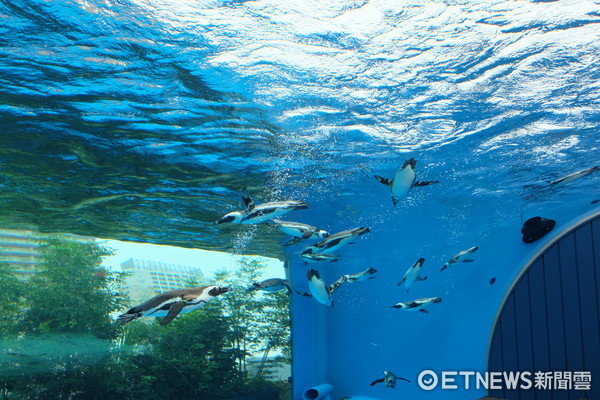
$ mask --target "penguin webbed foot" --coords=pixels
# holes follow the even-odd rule
[[[474,262],[476,260],[472,259],[464,259],[463,262],[466,263]]]
[[[430,312],[425,309],[420,309],[419,311],[423,313],[428,313]]]
[[[243,192],[242,199],[244,203],[245,207],[247,211],[251,211],[255,206],[254,202],[250,196],[247,191],[247,188],[243,188],[242,191]]]
[[[117,317],[117,322],[122,325],[124,325],[131,321],[141,317],[141,313],[124,313],[126,314],[122,314]]]
[[[302,239],[303,238],[296,237],[294,238],[293,238],[284,243],[284,246],[291,246],[299,243]]]
[[[423,276],[425,277],[418,276],[417,279],[419,281],[423,281],[427,280],[428,276]]]

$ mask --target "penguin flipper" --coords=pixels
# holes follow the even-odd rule
[[[296,290],[296,293],[302,296],[308,297],[312,297],[312,295],[311,294],[307,292],[303,292],[298,290]]]
[[[255,207],[255,203],[254,202],[246,190],[246,188],[244,188],[244,193],[242,197],[243,200],[247,211],[251,211]]]
[[[423,281],[427,280],[428,276],[423,276],[425,277],[418,276],[417,279],[419,281]]]
[[[463,262],[466,263],[473,262],[476,260],[472,259],[464,259]]]
[[[372,386],[373,386],[378,383],[382,383],[386,380],[383,378],[379,378],[381,379],[378,379],[374,381],[369,385]]]
[[[343,276],[329,286],[329,292],[332,293],[343,284],[346,280],[346,276]]]
[[[401,380],[411,383],[411,381],[405,378],[401,377],[396,377],[397,380]]]
[[[179,301],[172,304],[167,314],[164,318],[159,324],[164,325],[168,323],[174,319],[181,311],[187,303],[187,302],[183,301]]]
[[[423,313],[428,313],[430,312],[425,309],[420,309],[419,311]]]
[[[382,177],[377,175],[374,175],[375,179],[376,179],[381,183],[385,185],[390,186],[391,184],[391,180],[387,178]]]
[[[413,187],[418,187],[427,186],[433,184],[439,183],[439,181],[416,181],[413,183]]]
[[[302,235],[302,239],[306,239],[310,238],[313,234],[313,232],[309,230],[305,230]]]

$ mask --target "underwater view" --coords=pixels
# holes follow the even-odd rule
[[[0,400],[202,399],[207,400],[465,400],[600,400],[600,2],[583,0],[401,0],[0,0]]]

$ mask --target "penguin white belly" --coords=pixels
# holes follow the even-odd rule
[[[397,172],[392,182],[391,187],[391,192],[393,197],[398,198],[404,196],[411,188],[416,178],[416,172],[410,168],[406,168]]]
[[[289,227],[290,226],[278,226],[278,227],[283,233],[296,237],[301,237],[303,236],[303,232],[301,229]]]
[[[284,285],[277,285],[275,286],[263,287],[261,290],[265,292],[276,292],[284,289],[287,287]]]
[[[403,285],[407,291],[410,290],[410,289],[418,277],[420,273],[420,268],[410,268],[405,274],[404,278]]]
[[[309,287],[309,291],[313,298],[322,304],[330,306],[331,304],[331,298],[330,294],[325,285],[323,281],[315,281],[311,280],[308,285]]]

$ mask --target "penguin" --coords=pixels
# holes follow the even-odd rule
[[[370,267],[364,271],[351,275],[344,275],[345,281],[349,283],[354,283],[372,279],[376,278],[373,275],[378,271],[374,268]]]
[[[300,256],[305,262],[305,263],[312,262],[328,262],[326,261],[334,262],[338,261],[340,258],[340,256],[335,254],[308,253],[307,253],[301,253]]]
[[[229,223],[244,224],[256,224],[280,217],[293,210],[300,209],[305,209],[309,206],[305,202],[293,200],[270,202],[256,205],[249,195],[246,192],[242,197],[246,207],[246,209],[242,211],[234,211],[225,215],[215,222],[215,224]]]
[[[465,257],[474,252],[478,250],[478,246],[474,246],[457,254],[451,259],[442,266],[441,271],[445,270],[447,268],[453,264],[459,262],[472,262],[475,260],[471,259],[466,259]]]
[[[117,322],[124,324],[143,316],[160,317],[164,317],[159,324],[164,325],[168,323],[175,318],[178,314],[192,311],[200,307],[220,294],[225,293],[232,289],[215,285],[210,286],[204,286],[173,290],[158,295],[137,306],[130,309],[125,313],[118,316]]]
[[[266,224],[279,228],[282,232],[295,237],[284,244],[286,246],[294,245],[298,243],[303,239],[316,238],[324,239],[331,235],[326,231],[317,228],[313,226],[301,223],[288,221],[284,221],[276,219],[269,220]]]
[[[420,274],[421,269],[425,260],[424,258],[419,258],[405,273],[403,278],[399,283],[398,281],[398,286],[404,286],[407,292],[410,290],[415,281],[423,281],[427,279],[427,276],[421,277]]]
[[[303,296],[312,297],[320,303],[328,306],[333,307],[332,293],[344,283],[345,279],[343,276],[332,284],[328,286],[320,276],[319,271],[312,269],[307,272],[309,292],[296,291],[296,293]]]
[[[391,371],[385,370],[387,371],[383,371],[384,376],[385,377],[374,380],[369,386],[373,386],[379,383],[385,383],[385,387],[394,389],[397,382],[397,380],[402,380],[410,383],[411,381],[405,378],[399,377],[398,377],[393,373]]]
[[[333,308],[333,302],[331,297],[332,291],[332,287],[327,286],[317,270],[312,269],[307,272],[309,291],[311,296],[321,304],[327,305]]]
[[[323,240],[307,248],[301,252],[301,256],[308,254],[313,254],[317,253],[321,254],[326,253],[330,253],[349,243],[357,237],[370,231],[370,228],[362,227],[352,229],[343,231],[329,236]]]
[[[416,181],[416,159],[411,158],[405,161],[401,167],[396,172],[391,180],[377,175],[373,175],[379,182],[390,187],[393,205],[396,205],[400,200],[400,198],[407,194],[413,187],[425,186],[437,183],[440,181]]]
[[[291,293],[291,289],[289,284],[287,280],[278,278],[272,278],[259,282],[255,282],[246,290],[249,292],[260,290],[272,293],[287,289],[287,293]]]
[[[569,174],[561,177],[554,181],[550,182],[550,186],[560,186],[566,184],[595,172],[600,170],[600,166],[596,166],[589,168]]]
[[[433,298],[427,298],[419,299],[408,302],[399,302],[390,307],[406,311],[419,311],[425,313],[429,312],[424,308],[431,304],[438,303],[443,300],[439,297],[435,297]]]

